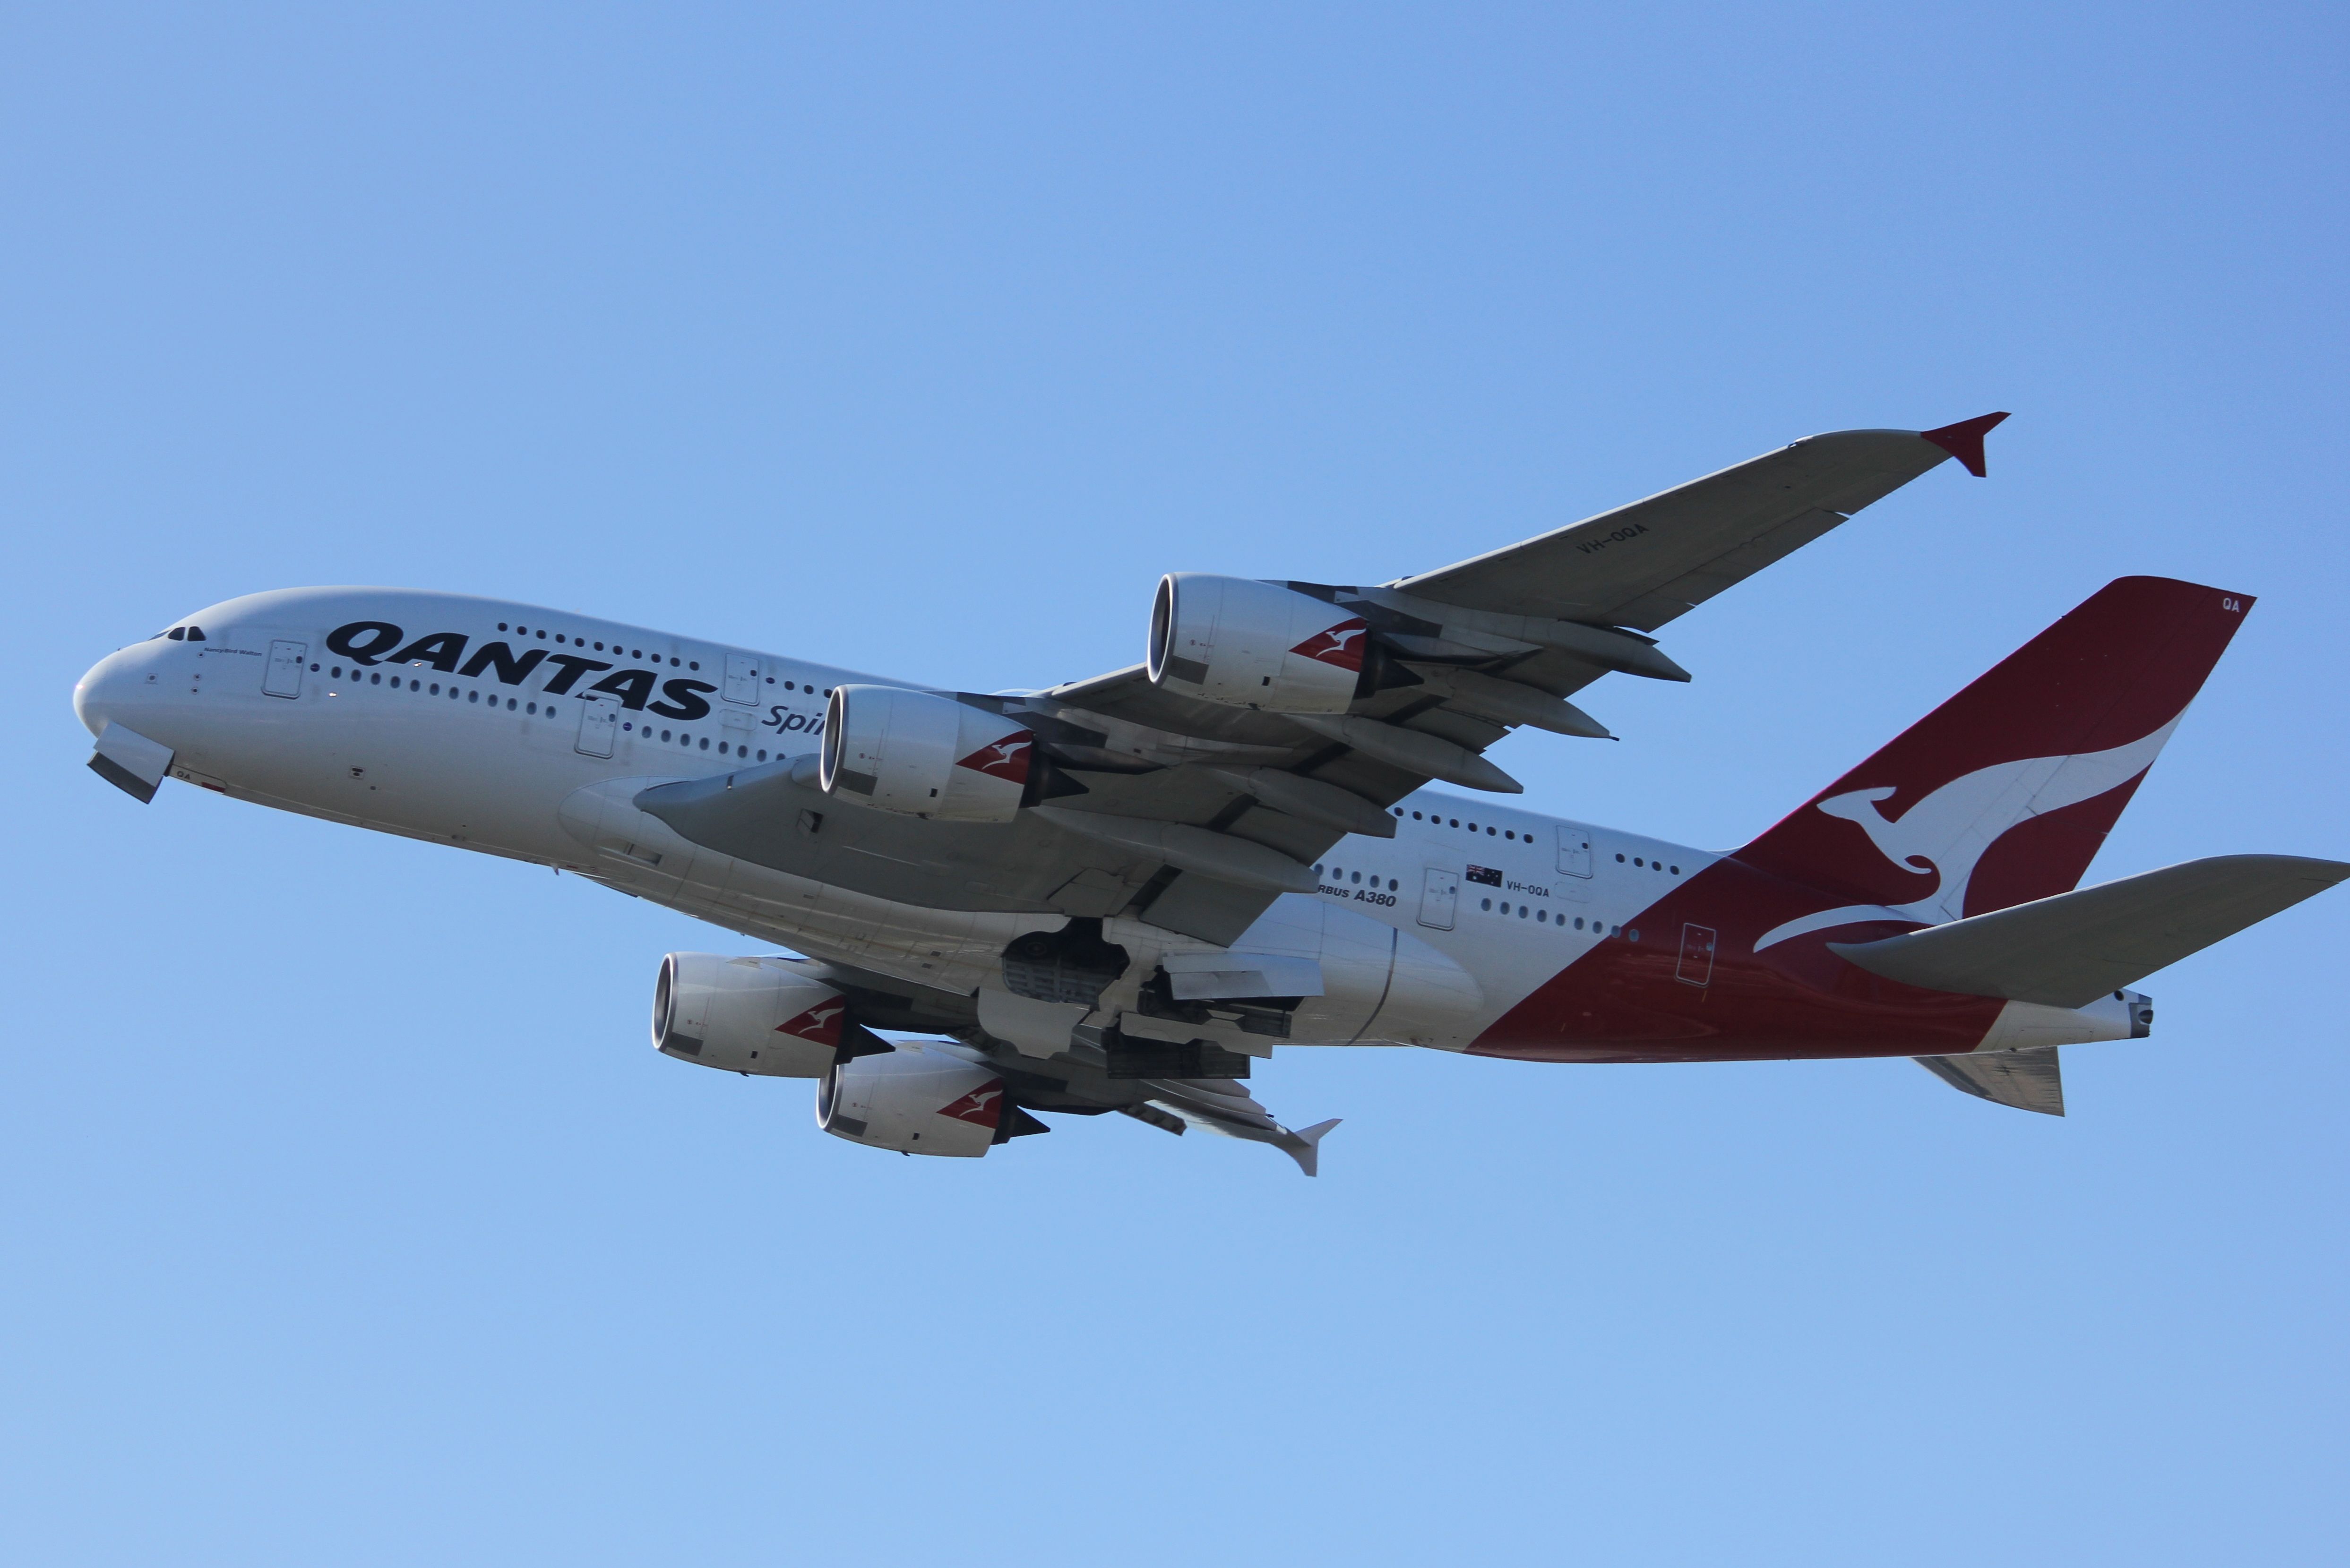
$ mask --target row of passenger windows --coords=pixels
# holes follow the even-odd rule
[[[497,628],[501,633],[511,629],[515,636],[533,636],[539,640],[548,640],[549,633],[543,626],[535,632],[525,626],[516,625],[510,628],[508,623],[500,622]],[[588,639],[573,637],[559,632],[553,634],[552,640],[558,644],[567,643],[578,646],[589,646]],[[628,654],[630,659],[642,659],[645,656],[640,649],[628,649]],[[669,656],[666,662],[672,667],[680,666],[681,660],[677,656]],[[596,651],[607,650],[606,643],[599,640],[591,645]],[[690,661],[684,666],[697,671],[700,668],[699,661]],[[620,644],[613,643],[609,649],[617,654],[622,651]],[[663,657],[656,653],[652,661],[658,664]]]
[[[1564,914],[1553,917],[1547,909],[1520,903],[1514,907],[1514,915],[1523,920],[1530,916],[1538,923],[1555,923],[1564,930],[1569,927],[1569,918]],[[1627,934],[1620,926],[1607,926],[1594,919],[1587,923],[1590,930],[1610,935],[1624,934],[1633,942],[1640,940],[1637,928]],[[1481,899],[1480,909],[1506,917],[1513,913],[1513,906],[1507,900],[1501,901],[1497,912],[1494,900],[1489,897]],[[1586,929],[1586,920],[1580,916],[1572,919],[1572,929],[1579,931]]]
[[[686,732],[660,729],[658,738],[663,743],[674,742],[684,747],[710,751],[713,742],[706,736],[697,737]],[[522,701],[515,697],[505,697],[503,705],[507,711],[522,711],[534,717],[543,711],[550,718],[557,713],[555,702]],[[408,691],[438,697],[442,694],[442,684],[411,678],[405,682]],[[481,692],[449,684],[446,695],[452,701],[463,699],[476,705],[482,701]],[[719,741],[715,750],[722,755],[754,756],[752,747]],[[354,668],[348,672],[354,680],[374,685],[384,684],[381,671],[369,672]],[[649,722],[640,728],[632,721],[622,722],[622,731],[639,733],[649,742],[655,739],[655,729]],[[331,678],[340,680],[346,671],[338,664],[328,671]],[[494,710],[500,703],[499,694],[492,692],[488,704]],[[754,760],[768,761],[768,751],[759,748]],[[401,688],[402,680],[396,673],[390,684],[395,690]],[[319,672],[321,667],[314,661],[309,667],[312,673]]]
[[[1461,819],[1433,815],[1425,815],[1421,811],[1415,810],[1409,815],[1414,821],[1427,820],[1431,826],[1462,828],[1464,825]],[[1499,836],[1512,841],[1534,842],[1534,836],[1530,833],[1522,836],[1513,829],[1499,829],[1488,824],[1482,830],[1485,836]],[[1634,857],[1629,863],[1636,866],[1661,870],[1669,869],[1663,862],[1648,860],[1640,857]],[[1480,831],[1479,825],[1472,821],[1465,824],[1467,832],[1475,833]],[[1402,807],[1392,807],[1390,813],[1399,818],[1403,815]],[[1679,875],[1679,867],[1674,865],[1669,868],[1671,875]],[[1627,857],[1619,852],[1616,857],[1617,861],[1625,863]]]
[[[599,640],[590,643],[588,639],[556,632],[551,637],[554,643],[592,647],[595,651],[607,651],[607,644]],[[550,633],[543,627],[534,631],[527,627],[500,622],[497,628],[503,633],[511,629],[515,636],[531,636],[539,640],[548,640]],[[812,684],[803,686],[790,679],[781,682],[787,691],[804,690],[814,694],[818,689]],[[631,659],[641,659],[646,657],[640,649],[629,649],[625,650]],[[698,660],[686,660],[682,667],[698,671],[701,667]],[[678,656],[667,656],[667,663],[673,668],[681,665]],[[623,651],[619,644],[612,643],[609,649],[617,654]],[[767,684],[776,684],[776,678],[771,675],[764,678]],[[657,653],[652,656],[653,662],[660,663],[663,656]],[[823,695],[829,697],[831,690],[823,688]]]
[[[1522,904],[1514,906],[1514,914],[1520,919],[1533,918],[1541,924],[1554,923],[1548,909]],[[1333,883],[1363,884],[1366,877],[1360,870],[1349,873],[1332,865],[1326,873]],[[1481,910],[1495,913],[1495,900],[1488,896],[1481,900]],[[1513,913],[1513,904],[1505,900],[1500,903],[1498,913],[1505,917]],[[1386,878],[1384,886],[1388,892],[1399,891],[1399,881],[1395,878]],[[1572,929],[1577,930],[1587,929],[1586,919],[1577,916],[1572,919]],[[1562,929],[1569,928],[1569,917],[1560,914],[1555,921]],[[1380,888],[1382,878],[1373,874],[1368,885],[1371,889]],[[1317,878],[1325,875],[1325,867],[1317,863],[1314,869]],[[1589,929],[1595,931],[1602,929],[1602,922],[1589,921]],[[1606,928],[1609,935],[1620,932],[1621,927]],[[1630,940],[1638,941],[1637,929],[1630,933]]]
[[[1414,821],[1426,820],[1432,826],[1461,828],[1463,825],[1461,819],[1445,817],[1439,815],[1423,815],[1422,812],[1415,810],[1410,814]],[[1500,829],[1492,826],[1485,826],[1482,831],[1487,836],[1501,836],[1513,841],[1520,839],[1520,836],[1514,829]],[[1479,825],[1472,821],[1466,825],[1467,831],[1473,833],[1480,831]],[[1390,813],[1399,818],[1404,815],[1401,807],[1392,807]],[[1532,843],[1533,835],[1524,835],[1524,841]]]

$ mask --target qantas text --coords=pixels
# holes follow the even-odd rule
[[[402,644],[405,634],[399,626],[380,621],[359,621],[337,628],[325,640],[329,650],[360,666],[420,663],[466,679],[494,678],[501,684],[521,687],[542,665],[553,672],[542,689],[546,695],[571,695],[583,676],[601,671],[613,671],[577,693],[616,696],[625,709],[647,711],[679,722],[705,718],[712,710],[702,695],[717,691],[715,684],[685,678],[661,679],[658,671],[646,669],[616,669],[613,661],[530,648],[518,653],[505,641],[484,642],[467,657],[468,635],[451,631],[433,632]],[[666,701],[651,701],[657,687]]]

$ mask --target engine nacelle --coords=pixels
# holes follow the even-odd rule
[[[831,1067],[818,1084],[816,1118],[821,1130],[860,1144],[905,1153],[966,1158],[983,1157],[997,1137],[1007,1107],[1001,1078],[994,1071],[951,1054],[936,1044],[898,1042],[892,1053],[858,1057]]]
[[[762,1075],[820,1077],[831,1067],[847,1025],[847,1003],[838,992],[774,961],[700,953],[671,953],[662,960],[656,986],[651,1035],[658,1050],[679,1059],[728,1071]]]
[[[823,793],[849,802],[909,815],[955,821],[1011,822],[1023,803],[1035,758],[1033,732],[1014,721],[938,694],[889,687],[845,684],[833,690],[826,719],[818,781]]]
[[[1151,683],[1177,695],[1278,712],[1341,713],[1353,702],[1361,681],[1369,632],[1364,620],[1330,603],[1269,583],[1196,573],[1176,573],[1162,577],[1154,601],[1146,669]]]

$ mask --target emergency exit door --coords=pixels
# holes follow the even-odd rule
[[[1419,922],[1433,929],[1450,930],[1454,928],[1458,898],[1459,875],[1449,870],[1430,868],[1426,873]]]
[[[1701,987],[1709,985],[1716,950],[1717,934],[1716,929],[1685,922],[1675,978],[1684,983]]]
[[[618,702],[590,699],[583,703],[576,751],[581,754],[596,757],[608,758],[613,755],[620,711]]]
[[[752,656],[731,654],[726,657],[722,695],[724,701],[731,703],[752,704],[758,699],[761,690],[761,659]]]
[[[1586,878],[1594,876],[1594,860],[1592,836],[1588,828],[1570,824],[1560,824],[1557,828],[1557,872],[1565,876]]]
[[[307,644],[300,641],[279,639],[271,642],[263,691],[266,695],[296,700],[301,694],[303,671],[307,658]]]

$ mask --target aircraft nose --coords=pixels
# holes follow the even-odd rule
[[[128,711],[145,683],[144,668],[150,655],[145,644],[135,644],[108,656],[91,667],[74,687],[73,701],[77,717],[95,738],[109,722],[127,722]]]

